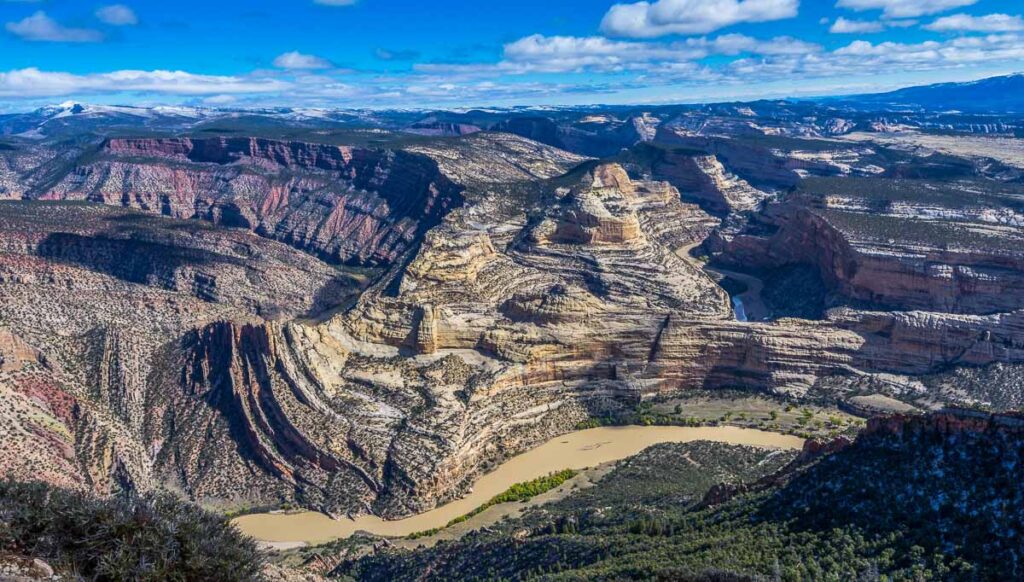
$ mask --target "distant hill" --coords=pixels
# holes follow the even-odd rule
[[[894,105],[905,105],[918,106],[930,109],[952,109],[975,112],[1024,112],[1024,74],[988,78],[972,82],[958,83],[944,83],[906,88],[886,93],[853,96],[842,99],[849,102]]]

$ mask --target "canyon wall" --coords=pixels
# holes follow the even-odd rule
[[[740,234],[725,241],[712,241],[709,246],[717,251],[716,261],[730,267],[767,270],[794,263],[814,265],[833,292],[843,297],[888,309],[937,311],[968,314],[992,314],[1024,308],[1024,295],[1018,292],[1024,283],[1024,254],[1016,244],[1024,241],[1017,227],[983,223],[957,227],[952,217],[934,225],[912,218],[902,225],[896,220],[875,231],[869,221],[884,221],[866,211],[856,213],[809,206],[794,201],[772,211],[769,216],[778,232],[771,234]],[[914,227],[935,228],[935,243],[912,238]],[[862,218],[870,225],[862,228],[859,223]]]
[[[441,174],[435,162],[421,155],[396,150],[378,150],[251,138],[222,138],[110,139],[102,144],[93,159],[75,167],[54,185],[33,195],[47,200],[85,200],[140,209],[177,218],[200,218],[224,226],[246,228],[333,261],[365,265],[387,264],[403,253],[413,241],[451,209],[462,204],[461,189]]]
[[[27,201],[0,205],[0,326],[0,371],[17,409],[4,409],[5,418],[43,418],[17,424],[17,453],[3,457],[5,467],[22,458],[46,467],[48,478],[102,491],[165,485],[207,503],[273,505],[291,502],[337,514],[373,513],[394,517],[427,510],[462,493],[492,465],[592,418],[632,408],[645,399],[700,388],[742,388],[803,397],[823,376],[929,373],[953,366],[1024,362],[1024,318],[1013,216],[959,212],[920,228],[971,225],[953,245],[941,237],[926,248],[914,227],[895,232],[877,214],[919,228],[902,206],[787,196],[776,206],[752,183],[783,189],[795,175],[786,162],[751,146],[703,144],[706,152],[681,152],[668,177],[748,222],[737,230],[683,199],[678,187],[613,163],[591,162],[508,134],[483,134],[412,145],[399,152],[244,138],[111,139],[37,196],[104,203]],[[714,232],[717,261],[764,269],[811,262],[846,304],[815,320],[736,321],[728,293],[687,252]],[[292,247],[336,261],[388,267],[376,273],[328,265]],[[32,402],[34,386],[46,384],[46,397]]]
[[[406,265],[396,266],[390,283],[369,288],[351,310],[317,326],[292,324],[255,327],[218,323],[184,345],[179,365],[187,384],[162,388],[159,393],[179,393],[177,407],[204,409],[200,402],[216,402],[210,422],[221,425],[222,439],[200,439],[164,425],[162,473],[191,476],[188,489],[201,496],[222,496],[228,485],[205,475],[199,459],[218,459],[215,464],[255,493],[266,478],[292,489],[304,504],[334,513],[372,512],[391,517],[427,510],[465,490],[490,465],[567,430],[586,418],[633,407],[643,399],[697,388],[741,388],[802,396],[821,378],[833,375],[922,374],[955,366],[1024,361],[1024,311],[987,315],[835,309],[820,321],[786,319],[764,324],[733,321],[727,295],[697,266],[672,252],[701,240],[716,222],[694,206],[681,203],[676,189],[663,183],[630,180],[620,166],[592,165],[558,181],[533,211],[501,213],[495,199],[479,198],[428,233],[416,256]]]

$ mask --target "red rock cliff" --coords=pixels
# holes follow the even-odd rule
[[[242,227],[335,261],[356,264],[387,264],[403,253],[414,240],[462,202],[461,189],[441,174],[436,163],[426,156],[402,151],[378,150],[251,138],[221,138],[111,139],[103,144],[97,157],[80,164],[38,197],[50,199],[86,200],[136,208],[179,218],[200,218],[230,227]]]

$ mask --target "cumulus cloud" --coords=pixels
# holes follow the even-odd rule
[[[529,37],[508,45],[504,59],[496,64],[419,65],[414,69],[419,73],[436,75],[436,83],[463,82],[526,73],[555,73],[628,72],[636,75],[632,79],[645,87],[680,83],[718,87],[777,81],[782,78],[818,82],[831,79],[873,76],[882,71],[894,74],[997,65],[1018,62],[1024,57],[1024,35],[1003,34],[980,37],[961,37],[943,42],[905,43],[884,42],[875,44],[860,39],[832,52],[796,39],[780,38],[765,40],[739,35],[723,35],[716,38],[695,38],[669,43],[615,41],[598,37]],[[735,55],[739,57],[730,63],[714,68],[703,63],[702,58],[715,55]]]
[[[857,11],[874,10],[882,10],[885,18],[910,18],[939,13],[956,8],[975,4],[980,0],[838,0],[836,7],[845,8]]]
[[[747,22],[765,22],[794,17],[798,14],[799,0],[657,0],[653,3],[644,1],[630,4],[616,4],[606,13],[601,24],[601,30],[610,36],[641,38],[650,38],[674,34],[704,34],[735,24]]]
[[[320,57],[301,53],[297,51],[291,51],[280,55],[274,59],[273,64],[276,68],[295,70],[308,70],[325,69],[333,67],[333,64],[329,61]]]
[[[932,31],[949,32],[969,31],[974,32],[1007,32],[1024,31],[1024,19],[1020,15],[994,14],[977,17],[966,14],[957,14],[938,19],[934,22],[923,27]]]
[[[729,69],[734,75],[752,80],[774,79],[781,75],[797,78],[821,78],[875,74],[879,71],[903,73],[1017,62],[1024,58],[1024,35],[1008,33],[982,36],[960,37],[942,42],[904,43],[891,42],[873,43],[860,39],[831,52],[812,55],[784,56],[758,60],[740,59],[731,64]]]
[[[291,84],[279,80],[228,76],[199,75],[182,71],[155,70],[151,71],[128,70],[82,75],[63,72],[40,71],[37,67],[0,72],[0,96],[11,98],[49,97],[71,95],[128,92],[150,93],[170,95],[205,95],[277,92],[287,89]]]
[[[881,22],[877,21],[866,21],[850,20],[839,16],[829,29],[829,32],[837,34],[849,34],[872,33],[880,32],[885,29],[885,25]]]
[[[821,51],[821,46],[789,37],[759,39],[739,34],[722,35],[715,38],[700,37],[673,42],[645,42],[614,40],[603,37],[544,36],[539,34],[523,38],[504,46],[504,59],[496,64],[422,64],[415,67],[420,72],[460,74],[466,76],[496,74],[557,73],[586,71],[608,73],[628,71],[650,72],[691,70],[703,74],[708,70],[692,62],[713,55],[725,55],[734,56],[742,54],[763,55],[807,54]]]
[[[506,45],[504,51],[506,68],[513,69],[519,67],[521,72],[562,72],[578,70],[611,71],[645,69],[655,65],[693,61],[712,55],[737,55],[743,53],[763,55],[798,54],[819,51],[820,46],[786,37],[763,40],[739,34],[729,34],[712,39],[694,38],[672,43],[617,41],[601,37],[577,37],[532,35]]]
[[[5,27],[7,31],[23,39],[31,41],[84,43],[89,42],[99,42],[103,40],[103,34],[98,31],[88,29],[64,27],[50,17],[43,11],[38,11],[32,15],[20,21],[7,23]]]
[[[753,38],[742,34],[726,34],[710,40],[706,38],[688,39],[686,45],[692,47],[705,47],[709,54],[734,55],[745,53],[764,55],[808,54],[817,52],[822,49],[819,45],[790,37],[777,37],[765,40]]]
[[[121,4],[115,4],[113,5],[103,6],[96,11],[96,17],[103,23],[114,26],[132,26],[138,24],[138,19],[134,11],[128,6]]]
[[[1011,66],[1024,60],[1024,34],[1005,33],[956,37],[947,40],[915,43],[853,41],[839,49],[828,51],[819,46],[784,37],[765,40],[739,35],[693,38],[672,42],[626,41],[595,37],[551,37],[536,35],[508,44],[501,62],[451,65],[426,64],[415,67],[416,73],[429,79],[413,83],[423,95],[460,94],[471,91],[468,87],[522,73],[550,73],[565,74],[613,72],[631,73],[614,78],[620,83],[610,90],[650,89],[659,86],[712,87],[723,95],[730,95],[728,87],[747,87],[784,80],[792,87],[829,84],[847,91],[852,79],[868,79],[883,71],[892,75],[909,75],[941,70],[968,70],[972,68]],[[737,55],[732,61],[719,66],[707,65],[703,59],[714,55]],[[551,84],[552,90],[565,94],[575,86],[584,91],[594,91],[594,86],[570,84],[557,89]]]
[[[663,44],[616,41],[601,37],[544,36],[539,34],[520,39],[504,47],[505,65],[510,68],[520,67],[521,72],[541,71],[546,72],[559,72],[586,69],[612,71],[633,68],[639,64],[659,60],[686,60],[700,58],[706,54],[704,50],[691,48],[679,43]]]

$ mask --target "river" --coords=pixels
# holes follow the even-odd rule
[[[696,260],[690,255],[691,251],[702,243],[695,242],[676,249],[675,254],[693,266],[711,275],[714,280],[721,282],[714,275],[723,278],[727,277],[743,284],[747,289],[743,292],[730,297],[732,302],[737,321],[746,322],[763,321],[769,319],[771,312],[767,307],[762,298],[763,282],[760,278],[747,274],[711,266]]]
[[[717,274],[722,277],[727,277],[744,284],[747,288],[744,292],[731,296],[737,320],[743,322],[750,322],[768,320],[770,312],[762,298],[764,285],[761,279],[755,276],[725,269],[703,265],[705,271]]]
[[[400,520],[387,521],[375,516],[363,516],[356,519],[334,520],[325,515],[313,512],[252,514],[236,518],[234,522],[242,532],[264,542],[287,543],[320,543],[350,536],[359,530],[379,535],[396,537],[444,526],[452,519],[466,514],[516,483],[527,481],[564,469],[582,469],[633,456],[651,445],[668,442],[687,442],[699,440],[787,449],[802,448],[803,440],[794,436],[729,426],[700,427],[628,426],[624,427],[604,427],[578,431],[561,436],[504,462],[496,470],[481,477],[468,495],[431,511]]]

